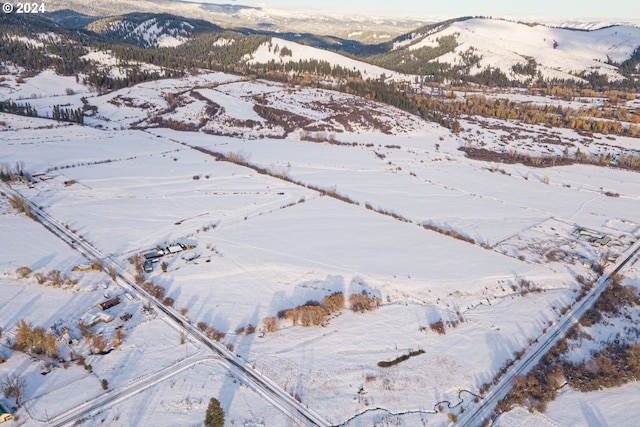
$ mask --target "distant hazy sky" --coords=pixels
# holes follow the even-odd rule
[[[526,1],[516,0],[437,0],[289,0],[190,0],[194,1],[223,4],[241,4],[260,7],[310,11],[344,12],[349,13],[366,12],[389,16],[435,17],[484,16],[534,17],[572,20],[599,19],[616,19],[640,22],[640,1],[636,0],[530,0]]]

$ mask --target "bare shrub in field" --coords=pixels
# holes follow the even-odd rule
[[[281,320],[290,320],[294,322],[295,325],[295,323],[293,309],[289,308],[290,309],[284,309],[279,311],[277,315],[277,318]]]
[[[459,240],[467,242],[472,244],[476,244],[476,241],[472,238],[468,236],[462,234],[454,230],[450,230],[430,223],[425,223],[421,225],[425,229],[429,230],[452,237]]]
[[[98,260],[93,260],[90,262],[90,266],[92,270],[97,271],[101,271],[103,270],[103,266],[101,262]]]
[[[108,268],[108,272],[111,279],[111,280],[115,282],[117,277],[117,274],[115,270],[112,266],[109,266]]]
[[[147,282],[143,282],[141,286],[152,296],[157,299],[161,301],[163,301],[165,290],[162,286],[156,285],[149,281],[145,281]]]
[[[263,325],[265,332],[274,332],[278,330],[279,329],[279,325],[278,318],[276,317],[265,317],[263,320]]]
[[[88,339],[90,339],[89,338],[91,334],[90,329],[90,325],[85,322],[81,320],[77,322],[77,327],[81,334],[83,338]]]
[[[70,287],[75,286],[79,281],[67,275],[63,274],[58,270],[53,270],[46,274],[42,272],[37,272],[33,275],[37,283],[41,285],[56,287]],[[22,267],[19,269],[26,268],[28,267]],[[18,275],[22,274],[17,272]]]
[[[363,312],[373,310],[375,310],[382,301],[378,298],[372,299],[362,294],[352,294],[349,298],[349,303],[352,311],[357,312]]]
[[[233,163],[243,165],[247,163],[247,162],[246,158],[242,155],[238,153],[230,152],[228,152],[225,156],[226,160]]]
[[[60,271],[58,270],[53,270],[48,273],[47,278],[48,283],[49,281],[49,285],[56,287],[60,287],[62,284],[64,280],[62,275]]]
[[[246,326],[240,326],[236,328],[235,333],[238,335],[249,335],[255,333],[256,327],[251,324],[247,324]]]
[[[520,278],[518,282],[520,286],[521,294],[523,296],[531,292],[533,293],[537,293],[541,292],[541,289],[535,286],[535,284],[529,280],[524,278]]]
[[[640,299],[637,295],[633,286],[625,286],[621,284],[622,280],[622,276],[618,275],[613,275],[607,287],[595,304],[594,307],[604,312],[612,314],[619,314],[621,309],[628,306],[640,305]]]
[[[119,328],[115,330],[114,336],[112,337],[111,344],[114,348],[118,348],[122,343],[124,339],[127,335],[124,329],[125,328],[120,327]]]
[[[636,294],[634,287],[621,285],[622,275],[614,275],[607,286],[594,305],[588,310],[585,313],[580,320],[580,324],[586,327],[599,323],[603,318],[602,313],[613,315],[618,315],[623,308],[640,304],[640,299]]]
[[[82,355],[77,355],[75,359],[76,364],[79,366],[83,366],[86,364],[86,360],[84,356]]]
[[[295,323],[299,323],[303,326],[320,325],[326,323],[327,317],[327,312],[324,308],[319,305],[306,305],[302,306],[299,306],[293,309],[294,318],[296,319]]]
[[[29,276],[32,272],[32,271],[29,267],[25,266],[24,266],[17,269],[16,270],[16,274],[19,279],[20,277],[20,279],[29,277]]]
[[[213,340],[218,341],[222,340],[226,335],[226,334],[207,324],[201,321],[202,322],[198,322],[197,327],[203,332],[204,332],[207,337]]]
[[[329,315],[344,308],[345,302],[343,292],[336,292],[326,296],[319,302],[315,300],[308,300],[305,304],[291,308],[280,310],[277,315],[277,319],[282,320],[291,320],[294,326],[299,324],[303,326],[321,325],[326,323]]]
[[[446,331],[444,323],[442,319],[430,324],[430,328],[435,332],[442,335],[446,334]]]
[[[96,334],[92,335],[90,340],[92,349],[94,353],[100,353],[104,352],[107,347],[108,343],[107,339],[103,336],[101,335]]]
[[[631,381],[637,381],[640,377],[640,346],[636,343],[628,344],[622,342],[608,344],[601,352],[597,353],[590,359],[584,362],[576,364],[568,362],[564,368],[565,377],[570,386],[583,392],[594,391],[604,388],[617,387]]]
[[[512,381],[512,387],[510,392],[507,397],[500,402],[497,407],[498,413],[507,411],[517,405],[522,405],[532,410],[536,410],[542,412],[546,409],[547,403],[555,398],[557,394],[557,379],[560,374],[558,367],[554,366],[543,367],[539,365],[527,375],[518,375]]]
[[[602,320],[602,315],[600,311],[594,307],[590,307],[584,314],[579,321],[582,326],[588,327],[598,323]]]
[[[36,219],[32,212],[30,207],[24,199],[19,196],[15,195],[9,198],[9,204],[16,210],[25,214],[28,218]]]
[[[342,292],[336,292],[328,296],[323,297],[320,302],[320,306],[324,308],[328,313],[336,312],[343,309],[345,305],[345,301],[344,296]]]

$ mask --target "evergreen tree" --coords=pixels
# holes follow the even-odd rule
[[[225,420],[225,414],[220,405],[220,402],[215,398],[211,398],[208,407],[206,414],[204,423],[205,427],[223,427]]]

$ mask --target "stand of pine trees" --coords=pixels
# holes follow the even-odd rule
[[[53,119],[58,121],[73,122],[83,125],[84,123],[84,116],[81,108],[74,109],[68,108],[63,108],[59,105],[55,105],[53,109]]]
[[[9,100],[7,101],[0,101],[0,112],[33,117],[37,117],[37,110],[28,103],[24,104],[19,104]]]

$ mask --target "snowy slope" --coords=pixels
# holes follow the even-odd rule
[[[501,70],[512,80],[524,81],[533,75],[519,74],[512,70],[514,65],[526,66],[531,60],[537,65],[533,78],[539,73],[544,79],[581,79],[580,75],[595,72],[605,75],[611,80],[623,79],[616,64],[626,61],[640,45],[640,28],[626,25],[603,27],[592,24],[588,30],[568,28],[555,28],[543,25],[530,25],[502,20],[480,18],[458,21],[427,33],[412,33],[397,39],[393,44],[393,50],[406,50],[405,61],[415,61],[414,52],[421,48],[439,46],[439,41],[448,36],[454,36],[458,44],[455,49],[432,60],[454,66],[465,65],[463,55],[471,52],[481,58],[470,70],[470,74],[477,74],[488,68]],[[295,62],[315,59],[346,68],[360,71],[364,78],[378,78],[382,76],[398,81],[413,81],[415,76],[400,73],[317,48],[274,37],[270,42],[262,44],[249,58],[249,63],[265,63],[271,61],[278,63]],[[291,50],[291,55],[281,56],[283,46]]]
[[[444,29],[424,37],[407,48],[413,50],[423,47],[437,45],[436,40],[445,36],[455,35],[458,45],[454,52],[439,57],[437,61],[460,65],[461,58],[459,54],[471,48],[482,58],[475,72],[479,72],[487,67],[499,68],[513,79],[519,77],[510,71],[513,65],[527,63],[528,58],[533,58],[538,65],[538,69],[544,78],[575,78],[576,74],[583,72],[598,72],[616,80],[622,78],[615,66],[606,64],[609,60],[618,63],[628,59],[636,48],[640,45],[640,28],[629,26],[617,26],[599,29],[594,31],[583,31],[549,27],[540,25],[529,26],[524,24],[500,20],[482,19],[472,19],[456,22]]]
[[[397,81],[413,81],[413,76],[402,74],[360,61],[352,59],[336,53],[286,40],[278,38],[272,38],[270,42],[263,43],[250,57],[248,63],[253,64],[266,63],[273,60],[277,63],[296,62],[303,60],[312,60],[325,61],[329,63],[333,66],[337,65],[347,69],[358,70],[362,75],[364,79],[370,78],[375,79],[379,78],[383,75]],[[285,47],[291,50],[291,55],[283,56],[274,48],[276,45],[281,49]]]

